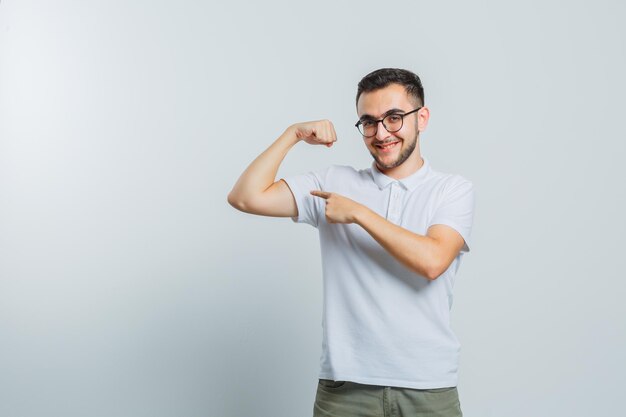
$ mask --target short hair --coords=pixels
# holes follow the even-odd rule
[[[362,93],[369,92],[384,88],[391,84],[398,84],[404,86],[407,93],[415,99],[420,106],[424,106],[424,90],[420,79],[418,75],[410,71],[404,69],[390,68],[384,68],[373,71],[362,78],[358,85],[356,100],[357,105],[358,100]]]

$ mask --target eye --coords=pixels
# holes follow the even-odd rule
[[[402,120],[402,116],[398,114],[392,114],[388,116],[387,115],[387,120],[392,123],[400,122]]]
[[[367,119],[365,120],[363,120],[362,123],[363,127],[370,127],[375,125],[376,124],[375,121]]]

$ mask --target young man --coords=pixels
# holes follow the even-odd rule
[[[274,180],[279,166],[291,147],[300,142],[331,147],[337,139],[332,123],[327,120],[298,123],[291,126],[244,171],[228,197],[229,204],[242,211],[260,215],[290,217],[318,228],[321,244],[324,283],[323,342],[320,377],[314,407],[314,416],[462,416],[456,388],[459,344],[449,325],[454,279],[463,253],[468,251],[474,204],[472,184],[463,177],[436,172],[420,154],[419,135],[428,125],[429,110],[424,104],[424,92],[419,77],[410,71],[398,69],[380,69],[365,76],[358,85],[357,97],[358,129],[374,161],[369,169],[358,170],[345,166],[333,166],[321,171]]]

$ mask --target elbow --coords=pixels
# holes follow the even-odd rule
[[[257,196],[243,195],[237,193],[231,190],[227,198],[228,203],[233,207],[238,210],[245,213],[252,214],[264,214],[263,207],[263,199]]]
[[[432,281],[436,280],[439,277],[447,270],[447,266],[442,263],[438,262],[433,262],[425,268],[423,272],[423,275],[427,280]]]
[[[433,270],[429,270],[424,273],[424,277],[429,281],[433,281],[437,279],[437,278],[442,274],[438,272]]]
[[[230,205],[236,209],[240,211],[245,211],[246,205],[246,204],[243,200],[239,198],[231,191],[228,195],[227,200]]]

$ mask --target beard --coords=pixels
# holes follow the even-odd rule
[[[370,151],[370,153],[374,159],[378,167],[386,170],[394,168],[399,166],[407,160],[416,148],[417,142],[418,134],[416,134],[412,141],[408,143],[407,147],[402,151],[396,160],[388,163],[384,163],[379,157],[376,153]],[[404,142],[404,139],[401,140]]]

